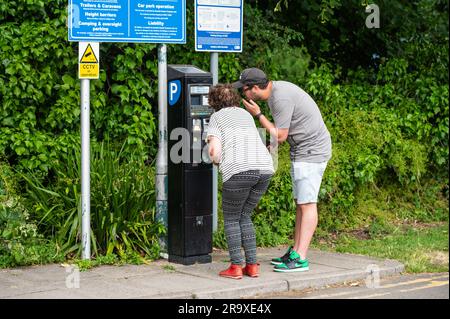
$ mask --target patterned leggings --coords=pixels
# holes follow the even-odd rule
[[[227,241],[230,258],[232,264],[243,264],[244,260],[241,253],[241,247],[244,248],[246,263],[256,264],[256,239],[254,227],[251,218],[252,212],[269,185],[272,174],[263,174],[258,170],[253,170],[240,173],[234,175],[223,184],[222,199],[224,222],[224,229]]]

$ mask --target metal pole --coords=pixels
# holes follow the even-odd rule
[[[90,79],[81,79],[81,185],[82,229],[82,259],[90,259],[91,254],[90,251],[90,132],[89,114],[90,112]]]
[[[212,201],[213,207],[213,232],[216,232],[218,227],[218,173],[217,166],[213,164],[213,191],[212,189],[213,197]],[[218,52],[211,52],[210,57],[210,71],[213,77],[213,85],[216,85],[218,82]]]
[[[167,231],[168,230],[168,210],[167,206],[168,194],[168,184],[167,180],[168,164],[167,125],[167,48],[165,44],[161,44],[158,48],[158,111],[159,115],[158,119],[159,125],[159,144],[156,163],[156,219],[164,225]],[[161,250],[161,256],[164,258],[168,258],[168,237],[166,232],[165,236],[159,239]]]

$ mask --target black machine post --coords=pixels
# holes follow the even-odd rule
[[[209,119],[213,111],[208,104],[208,96],[209,90],[212,85],[212,74],[191,65],[168,65],[167,69],[168,89],[168,148],[169,152],[168,169],[168,245],[169,261],[186,265],[197,263],[206,263],[211,262],[212,242],[212,164],[209,158],[205,140]]]

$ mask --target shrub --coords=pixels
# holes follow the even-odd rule
[[[156,258],[159,254],[159,247],[158,238],[164,231],[164,227],[155,221],[154,167],[146,165],[143,161],[135,157],[124,156],[123,148],[117,152],[109,142],[92,144],[91,175],[91,239],[94,257],[100,254],[108,255],[114,253],[120,256],[128,256],[130,251],[136,251],[149,258]],[[31,172],[21,175],[26,182],[27,190],[27,203],[34,217],[39,221],[39,225],[46,236],[54,236],[66,254],[72,252],[79,254],[81,250],[80,240],[81,234],[81,195],[80,156],[78,148],[73,148],[67,157],[67,161],[60,161],[54,164],[49,178],[41,179]]]
[[[43,235],[38,232],[37,226],[30,218],[28,211],[24,206],[21,199],[16,193],[16,187],[13,171],[5,164],[0,161],[0,268],[17,266],[38,264],[61,261],[63,257],[56,244],[52,241],[44,239]]]

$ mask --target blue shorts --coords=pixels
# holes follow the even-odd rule
[[[328,162],[317,163],[299,162],[291,162],[291,175],[293,186],[293,196],[297,204],[317,203],[322,177],[326,168]]]

